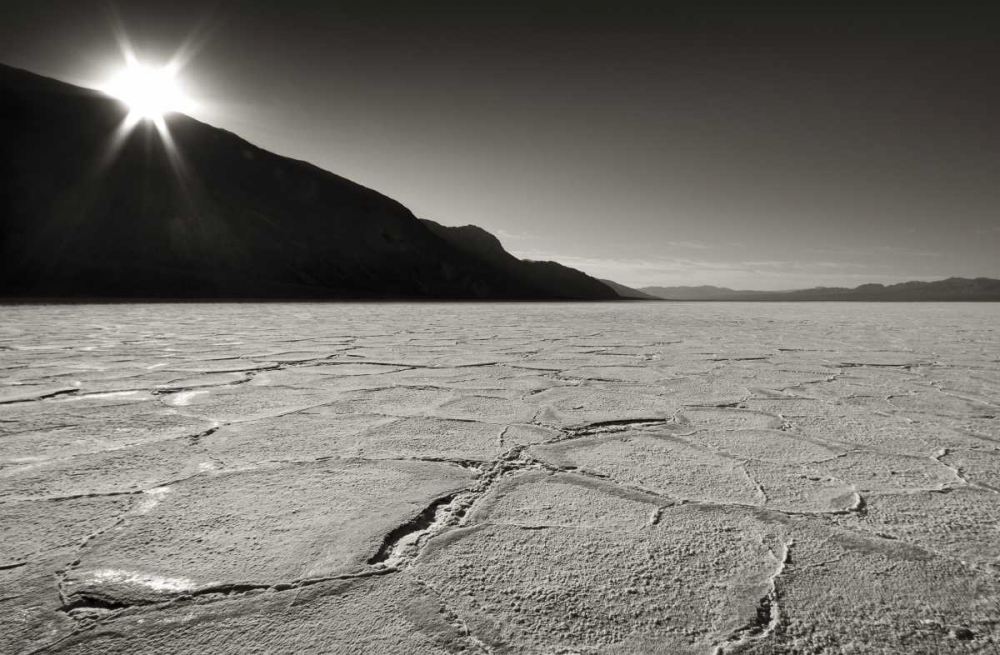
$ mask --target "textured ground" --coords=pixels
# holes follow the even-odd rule
[[[623,303],[595,305],[279,304],[3,307],[0,325],[0,652],[133,653],[259,652],[538,653],[999,653],[1000,640],[1000,305],[726,304]]]

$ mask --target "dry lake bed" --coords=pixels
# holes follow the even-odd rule
[[[1000,653],[1000,304],[748,304],[615,303],[611,304],[234,304],[5,306],[0,321],[0,653],[109,653]]]

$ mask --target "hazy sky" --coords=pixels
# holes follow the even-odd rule
[[[1000,278],[1000,20],[943,2],[937,10],[851,10],[843,3],[798,3],[780,10],[745,1],[737,12],[719,3],[545,1],[384,2],[364,1],[201,2],[124,0],[114,6],[142,61],[163,63],[186,42],[193,55],[181,77],[200,106],[195,116],[281,154],[307,160],[400,200],[418,215],[451,225],[474,223],[492,231],[518,256],[553,259],[633,286],[714,284],[744,288],[783,288],[982,275]],[[89,0],[36,0],[0,4],[0,62],[80,84],[100,85],[121,62],[108,3]]]

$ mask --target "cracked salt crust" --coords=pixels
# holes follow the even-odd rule
[[[12,612],[0,613],[0,652],[51,650],[75,653],[298,651],[790,653],[795,652],[989,652],[999,646],[1000,605],[996,529],[1000,515],[1000,362],[983,354],[1000,351],[1000,311],[993,305],[880,305],[877,316],[865,305],[616,304],[612,305],[358,305],[311,305],[293,319],[287,305],[78,306],[72,325],[52,307],[10,307],[4,319],[13,329],[0,337],[0,433],[0,598]]]
[[[195,391],[187,391],[179,393],[171,399],[170,404],[177,406],[186,406],[191,404],[192,400],[199,396],[208,394],[209,392],[205,390],[197,390]]]
[[[135,513],[143,514],[147,513],[156,507],[171,490],[171,487],[157,487],[143,491],[143,496],[134,508]]]
[[[89,573],[92,582],[98,585],[107,584],[114,584],[137,585],[159,592],[181,592],[193,589],[195,585],[191,580],[183,578],[170,578],[147,574],[139,572],[108,569],[94,571]]]

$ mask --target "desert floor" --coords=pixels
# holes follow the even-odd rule
[[[2,653],[546,652],[775,653],[796,652],[1000,653],[1000,304],[361,304],[10,305],[0,308],[0,641]]]

